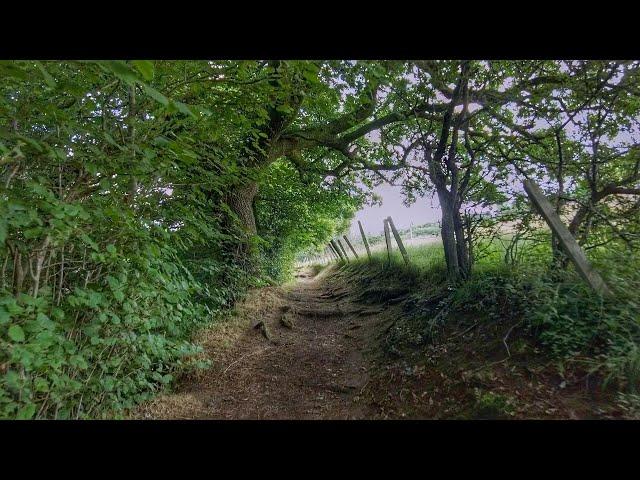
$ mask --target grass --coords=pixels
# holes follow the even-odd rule
[[[571,267],[565,269],[551,268],[549,241],[522,243],[516,261],[510,261],[505,247],[499,243],[481,245],[482,255],[476,262],[470,278],[456,286],[448,285],[442,247],[437,243],[408,248],[410,264],[406,266],[398,250],[393,252],[390,264],[385,251],[373,253],[371,263],[364,257],[341,266],[338,274],[360,285],[362,299],[366,301],[393,301],[401,296],[404,300],[405,317],[392,344],[419,337],[426,342],[438,342],[444,330],[453,328],[464,329],[471,323],[498,324],[525,333],[543,348],[545,354],[562,362],[577,365],[602,378],[604,385],[615,384],[618,389],[635,393],[640,387],[640,255],[609,247],[588,252],[593,263],[616,294],[614,298],[604,299],[592,293]],[[503,348],[501,338],[495,338],[498,348]],[[510,339],[515,343],[517,335],[514,331]]]
[[[405,264],[403,258],[398,250],[393,251],[390,260],[386,251],[373,252],[371,262],[365,257],[350,261],[347,267],[361,269],[369,269],[390,278],[409,279],[413,282],[419,282],[427,280],[431,285],[446,281],[446,272],[443,249],[439,244],[426,244],[408,248],[410,261],[409,266]]]

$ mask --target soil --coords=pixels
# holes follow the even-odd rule
[[[195,340],[203,346],[203,357],[211,362],[211,367],[179,378],[174,392],[159,396],[133,413],[134,418],[157,419],[360,419],[416,418],[439,419],[546,418],[556,419],[615,418],[620,414],[610,407],[612,399],[600,389],[588,384],[580,372],[566,372],[560,378],[554,365],[537,352],[536,347],[513,333],[508,340],[512,345],[508,356],[502,342],[506,332],[491,332],[481,325],[446,333],[447,340],[431,345],[406,346],[400,350],[390,345],[389,340],[402,314],[401,298],[362,303],[351,284],[332,278],[330,267],[316,276],[311,268],[305,267],[298,272],[295,283],[282,287],[267,287],[253,291],[235,310],[235,316],[203,331]]]
[[[286,287],[268,287],[253,292],[237,309],[237,317],[229,323],[215,326],[203,333],[200,339],[206,357],[212,361],[211,368],[181,380],[175,393],[161,396],[138,412],[137,416],[144,418],[202,419],[356,419],[371,416],[371,410],[359,400],[359,395],[368,382],[370,364],[365,358],[361,328],[369,310],[355,304],[345,292],[333,290],[319,278],[314,278],[311,268],[298,272],[296,284]]]

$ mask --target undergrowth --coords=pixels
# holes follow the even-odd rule
[[[591,259],[615,293],[613,298],[603,298],[593,293],[572,268],[561,269],[550,266],[550,249],[542,245],[525,245],[521,262],[510,263],[504,262],[504,249],[494,244],[485,246],[483,258],[477,260],[469,279],[456,285],[447,282],[441,245],[425,245],[408,249],[411,264],[406,265],[396,251],[389,262],[386,251],[374,253],[371,263],[363,258],[342,266],[340,275],[357,275],[363,300],[384,301],[403,295],[404,318],[390,334],[392,338],[401,328],[404,339],[412,339],[412,343],[437,343],[445,326],[465,328],[471,319],[477,322],[498,322],[524,331],[542,346],[547,355],[562,362],[572,362],[601,375],[604,385],[613,384],[621,390],[636,393],[640,383],[640,288],[639,257],[626,251],[610,249],[590,252]],[[633,397],[628,397],[629,409],[634,408]]]

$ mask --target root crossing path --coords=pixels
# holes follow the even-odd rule
[[[314,276],[311,270],[305,269],[298,272],[296,284],[285,287],[270,287],[254,291],[236,310],[236,316],[204,331],[197,340],[204,348],[204,357],[211,362],[211,368],[181,378],[174,393],[161,396],[141,409],[137,416],[143,418],[202,419],[360,419],[373,417],[373,409],[362,393],[369,381],[371,363],[368,345],[372,343],[381,310],[373,306],[363,306],[356,303],[345,289],[341,290]]]

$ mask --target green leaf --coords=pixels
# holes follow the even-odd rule
[[[3,305],[4,303],[4,308],[11,314],[15,315],[19,314],[23,312],[23,308],[17,303],[15,298],[13,298],[9,297],[2,300]]]
[[[36,378],[34,382],[34,387],[36,391],[41,392],[45,392],[49,391],[49,386],[47,382],[47,381],[42,378]]]
[[[85,359],[80,355],[73,355],[70,359],[70,364],[82,370],[87,369],[88,365]]]
[[[123,147],[116,142],[113,138],[108,132],[104,132],[104,136],[108,143],[116,147],[121,150],[123,150]]]
[[[117,250],[113,244],[110,244],[106,246],[106,250],[108,253],[115,254]]]
[[[7,76],[15,78],[22,80],[29,80],[29,74],[21,68],[15,65],[13,61],[2,61],[0,64],[0,74],[3,76]]]
[[[153,99],[165,106],[168,106],[170,101],[167,97],[155,89],[147,85],[144,85],[144,89],[146,94]]]
[[[110,275],[109,274],[106,278],[107,282],[112,290],[116,290],[119,289],[120,285],[120,283],[118,279]]]
[[[42,64],[41,62],[36,62],[36,63],[44,78],[48,86],[53,89],[57,88],[57,84],[55,80],[49,73]]]
[[[64,312],[61,308],[55,307],[52,310],[52,317],[57,320],[59,321],[63,320],[65,316]]]
[[[36,411],[36,405],[32,403],[30,403],[19,410],[16,416],[16,419],[21,420],[26,420],[31,419],[34,415]]]
[[[137,70],[141,73],[144,79],[148,81],[152,79],[154,75],[154,66],[152,61],[146,60],[133,60],[132,63]]]
[[[81,234],[80,238],[92,248],[93,250],[98,251],[99,247],[97,243],[90,238],[87,234]]]
[[[172,101],[173,105],[174,104],[178,111],[191,117],[195,118],[196,116],[190,108],[189,106],[181,102],[177,101]]]
[[[44,313],[40,312],[36,316],[39,326],[46,330],[54,330],[56,325],[53,321],[48,318]]]
[[[132,85],[139,81],[139,80],[135,72],[123,61],[104,61],[106,62],[101,62],[104,66],[127,84]]]
[[[30,239],[39,237],[42,233],[42,228],[38,227],[36,227],[24,231],[24,235],[23,233],[25,239]]]
[[[104,178],[99,182],[99,186],[102,191],[106,191],[110,189],[111,187],[111,183],[109,179]]]
[[[8,330],[8,335],[10,339],[16,342],[23,342],[25,339],[25,335],[23,329],[18,325],[12,325]]]
[[[19,390],[21,387],[21,379],[18,373],[13,370],[9,370],[4,377],[4,382],[10,389],[15,390]]]
[[[2,325],[9,322],[10,318],[10,315],[8,311],[2,306],[0,306],[0,325]]]

